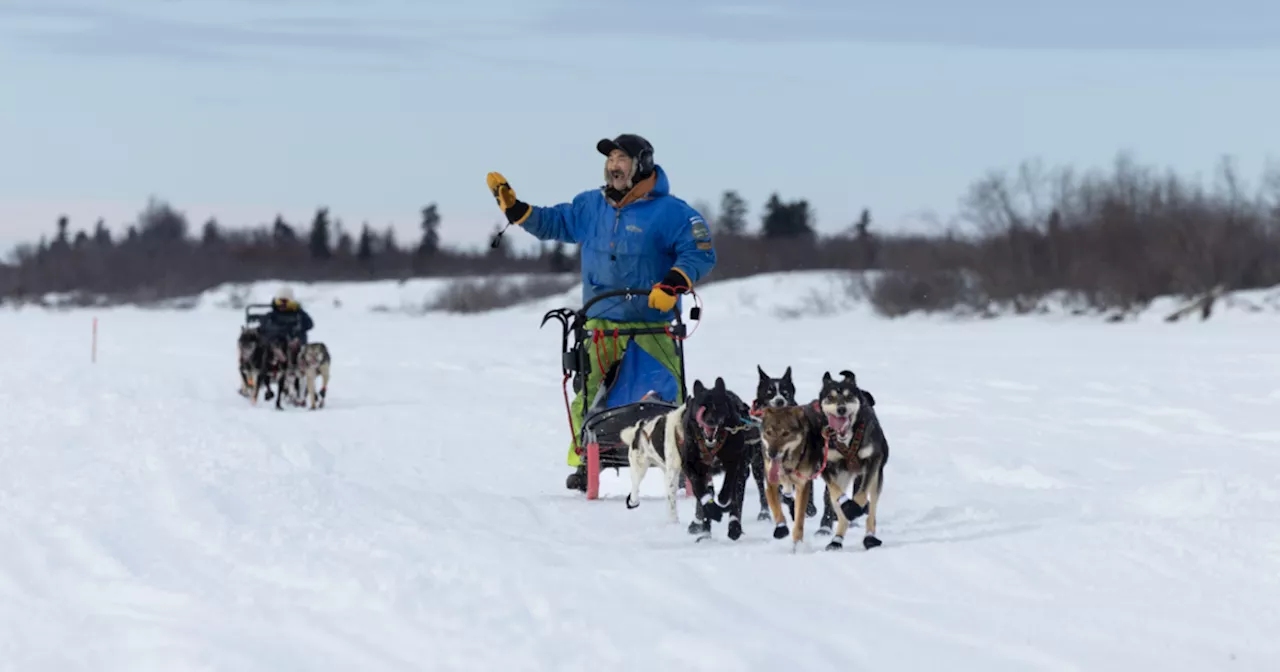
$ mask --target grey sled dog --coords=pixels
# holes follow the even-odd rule
[[[293,375],[302,377],[305,381],[305,387],[301,401],[308,402],[310,409],[314,410],[323,406],[327,395],[327,388],[330,378],[331,356],[326,345],[321,342],[313,342],[303,346],[297,357],[297,365],[298,371]],[[323,380],[322,386],[316,389],[317,377]]]

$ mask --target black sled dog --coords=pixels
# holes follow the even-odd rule
[[[827,549],[841,549],[850,521],[866,513],[864,548],[868,549],[882,545],[876,534],[877,505],[883,486],[884,469],[889,457],[889,444],[874,408],[874,397],[857,385],[855,373],[846,370],[840,372],[842,379],[834,380],[828,371],[824,375],[818,404],[825,417],[824,441],[827,452],[827,464],[822,473],[828,492],[828,499],[837,505],[839,518],[836,531]]]
[[[681,476],[686,477],[692,486],[696,512],[689,531],[702,539],[709,538],[711,521],[721,521],[725,512],[729,514],[727,532],[729,539],[736,540],[742,536],[741,515],[751,452],[756,450],[756,428],[746,420],[748,408],[737,396],[726,388],[723,378],[717,378],[713,387],[708,388],[699,380],[695,380],[692,395],[680,406],[665,414],[641,421],[621,431],[620,438],[628,450],[632,487],[626,501],[628,509],[639,507],[639,486],[649,466],[660,466],[664,469],[669,519],[677,523],[676,492]],[[716,466],[723,468],[725,476],[718,498],[714,490],[712,478]]]

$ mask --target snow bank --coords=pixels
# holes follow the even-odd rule
[[[322,307],[362,312],[370,311],[415,314],[423,314],[452,285],[459,283],[480,283],[498,281],[518,286],[536,282],[556,281],[572,282],[577,275],[519,274],[468,276],[358,282],[332,282],[304,283],[280,280],[269,280],[250,283],[228,283],[204,292],[193,300],[192,309],[215,310],[243,310],[245,305],[253,303],[268,304],[279,287],[287,284],[292,288],[298,300],[308,308]]]
[[[540,313],[552,308],[581,306],[581,290],[576,273],[560,275],[518,274],[396,280],[309,283],[274,280],[220,285],[197,296],[157,304],[149,309],[172,310],[241,311],[250,303],[268,303],[280,285],[289,284],[306,308],[364,313],[371,312],[419,316],[443,313],[433,305],[457,283],[501,283],[511,289],[558,282],[570,289],[547,295],[545,289],[531,293],[534,298],[488,312]],[[846,272],[825,270],[770,273],[712,282],[696,288],[707,313],[730,317],[791,319],[845,316],[884,319],[873,308],[866,294],[879,272]],[[1273,319],[1280,310],[1280,287],[1229,293],[1214,304],[1212,320]],[[1064,320],[1116,321],[1115,313],[1081,310],[1073,300],[1060,294],[1043,298],[1034,310],[1021,315],[999,308],[991,309],[999,319],[1029,319],[1056,322]],[[1190,301],[1181,297],[1162,297],[1140,310],[1122,316],[1121,322],[1159,322]],[[933,314],[915,313],[897,320],[914,321],[970,321],[990,318],[966,314],[940,313]],[[68,296],[51,294],[44,297],[43,305],[61,310],[80,310]],[[1198,323],[1200,318],[1194,314],[1180,321]],[[94,311],[129,309],[93,306]]]

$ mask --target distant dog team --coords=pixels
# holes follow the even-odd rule
[[[250,399],[252,404],[257,405],[259,395],[265,389],[265,400],[270,401],[275,397],[277,409],[283,410],[281,402],[287,395],[295,406],[307,406],[313,410],[324,407],[330,375],[331,356],[326,345],[320,342],[302,344],[298,339],[289,339],[283,343],[263,338],[255,327],[243,326],[237,341],[238,367],[241,380],[240,394]],[[271,390],[271,383],[276,383],[276,393]],[[318,388],[317,379],[322,379]]]
[[[688,478],[695,501],[695,519],[688,530],[702,539],[710,536],[710,523],[729,511],[728,538],[736,540],[742,536],[741,514],[748,472],[753,472],[761,498],[761,520],[773,518],[775,539],[791,536],[794,548],[804,540],[805,519],[816,514],[814,482],[821,477],[827,495],[819,535],[836,527],[826,550],[842,550],[850,523],[866,513],[864,548],[869,550],[882,544],[876,534],[877,507],[889,452],[888,441],[874,409],[875,400],[871,393],[859,387],[854,372],[842,370],[838,379],[824,372],[818,398],[804,407],[797,403],[789,366],[781,378],[771,378],[758,366],[759,381],[756,397],[749,408],[718,378],[710,389],[696,379],[691,397],[672,411],[623,429],[619,436],[628,453],[632,484],[626,503],[628,508],[639,507],[639,487],[650,465],[664,469],[669,521],[678,522],[676,495],[681,478]],[[711,477],[715,469],[725,473],[719,497],[715,495]],[[787,523],[783,504],[791,510],[791,528]]]

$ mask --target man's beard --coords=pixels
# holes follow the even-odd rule
[[[605,169],[607,186],[617,191],[624,192],[630,189],[633,185],[630,178],[625,171],[618,169]],[[621,186],[617,186],[619,181],[621,181]]]

